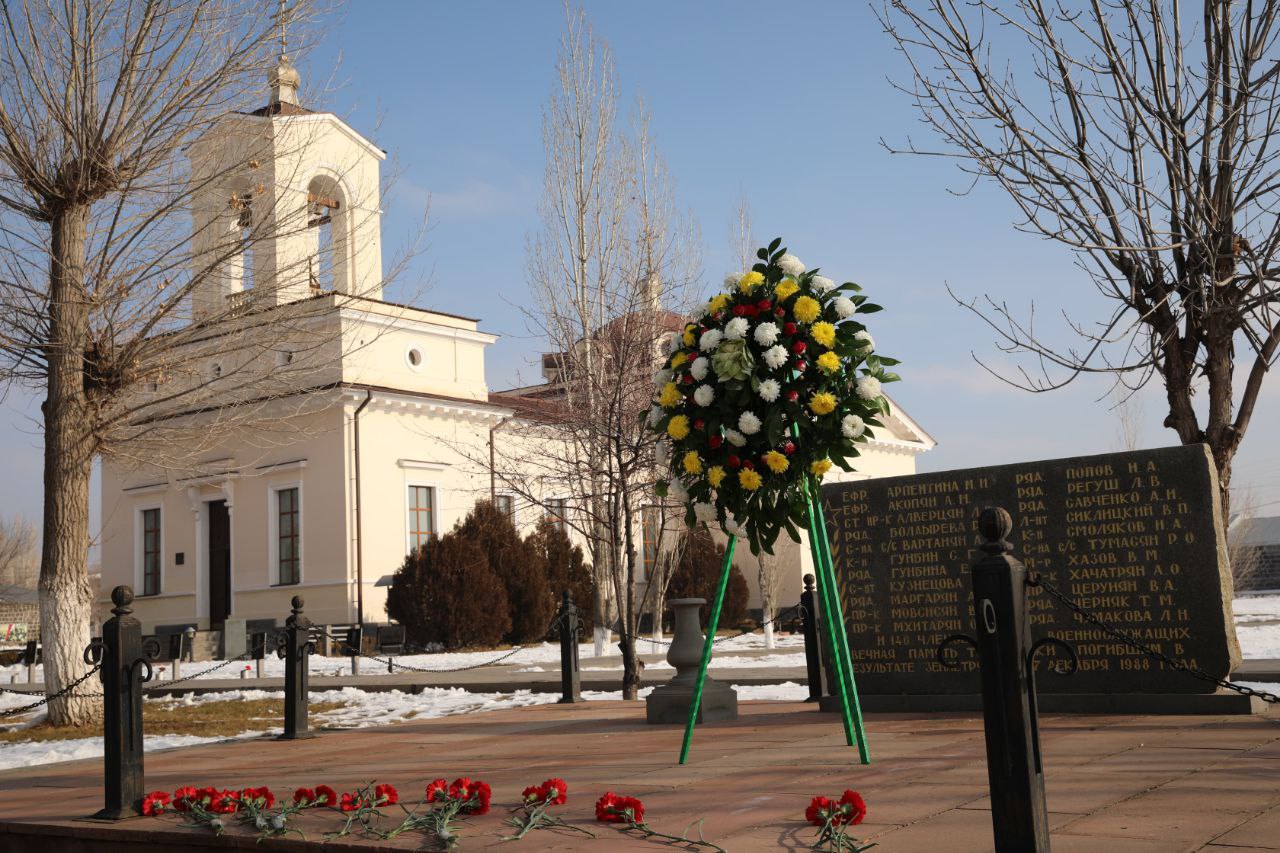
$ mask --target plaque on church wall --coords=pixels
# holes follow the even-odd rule
[[[1088,610],[1161,652],[1224,679],[1240,658],[1231,613],[1232,586],[1226,556],[1215,470],[1206,446],[1197,445],[830,484],[823,487],[823,499],[859,691],[868,694],[977,693],[976,662],[965,645],[953,646],[962,668],[946,669],[935,655],[939,642],[952,633],[974,633],[968,568],[980,555],[976,521],[983,506],[1003,506],[1013,515],[1013,555]],[[1058,675],[1066,656],[1051,646],[1035,659],[1039,691],[1049,693],[1208,693],[1215,688],[1132,649],[1076,615],[1039,588],[1032,588],[1028,598],[1033,639],[1053,635],[1075,646],[1080,668],[1073,676]]]

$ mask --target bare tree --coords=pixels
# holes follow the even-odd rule
[[[766,648],[776,648],[774,619],[777,613],[778,601],[782,586],[782,575],[780,561],[776,555],[767,553],[763,550],[757,555],[758,563],[758,587],[761,599],[763,629]]]
[[[9,520],[0,520],[0,602],[11,601],[20,594],[33,592],[36,588],[39,572],[39,553],[35,527],[20,516]]]
[[[1138,450],[1141,445],[1141,426],[1143,419],[1143,402],[1137,391],[1118,385],[1113,391],[1113,410],[1116,414],[1118,423],[1118,437],[1120,449],[1124,451]]]
[[[1226,530],[1228,559],[1233,580],[1237,590],[1251,586],[1262,566],[1261,549],[1250,543],[1251,539],[1257,528],[1257,496],[1249,490],[1236,496],[1234,516]]]
[[[1280,273],[1280,153],[1272,142],[1280,117],[1277,5],[1207,0],[1188,18],[1179,4],[1095,0],[1075,7],[1035,0],[927,0],[923,3],[889,0],[880,19],[911,66],[912,83],[901,86],[945,144],[939,152],[908,144],[905,150],[954,157],[966,176],[993,181],[1015,202],[1023,218],[1017,227],[1067,245],[1110,308],[1090,322],[1067,320],[1080,345],[1061,347],[1041,335],[1032,315],[1020,320],[1004,301],[963,302],[992,326],[1005,352],[1031,356],[1039,367],[1035,375],[1023,369],[1006,381],[1035,392],[1056,389],[1087,373],[1107,373],[1132,390],[1159,376],[1169,406],[1164,422],[1184,444],[1207,443],[1218,467],[1224,523],[1228,516],[1232,461],[1248,429],[1263,381],[1280,348],[1277,278]],[[1236,351],[1244,352],[1248,365],[1243,387],[1236,387]],[[1207,384],[1207,403],[1197,406],[1193,395]]]
[[[157,466],[189,467],[230,441],[281,442],[300,416],[324,404],[306,391],[333,362],[341,331],[322,327],[338,299],[354,299],[383,281],[359,281],[339,267],[326,288],[318,249],[279,254],[289,234],[298,248],[316,242],[316,224],[347,216],[354,229],[378,207],[378,199],[347,199],[341,212],[329,186],[293,187],[310,129],[270,118],[305,111],[295,102],[299,78],[285,56],[285,22],[291,44],[307,40],[314,11],[309,1],[209,0],[34,0],[0,7],[0,351],[0,379],[42,390],[45,449],[43,537],[39,586],[46,683],[56,691],[81,675],[94,602],[87,568],[90,469],[95,454]],[[52,722],[79,724],[96,715],[96,702],[79,693],[49,703]],[[264,72],[272,68],[273,102],[261,109]]]

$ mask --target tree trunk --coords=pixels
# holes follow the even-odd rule
[[[763,631],[766,649],[774,649],[776,645],[773,622],[775,607],[773,599],[774,585],[773,568],[763,557],[758,560],[759,567],[758,582],[761,599]]]
[[[90,639],[93,598],[88,576],[89,512],[89,489],[93,452],[93,420],[85,385],[84,355],[89,341],[88,306],[84,280],[88,207],[72,207],[58,213],[52,223],[47,394],[44,406],[44,485],[43,540],[39,592],[46,689],[54,693],[86,673],[83,652]],[[98,719],[101,703],[82,694],[98,692],[96,683],[87,683],[74,694],[48,703],[49,721],[56,725],[82,725]]]

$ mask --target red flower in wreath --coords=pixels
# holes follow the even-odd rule
[[[449,795],[449,786],[447,780],[442,778],[434,780],[426,786],[425,793],[426,802],[430,803],[442,800],[447,799]]]
[[[617,795],[611,792],[607,792],[596,802],[596,817],[598,821],[609,823],[639,823],[643,822],[644,806],[640,800],[633,797]]]
[[[375,801],[377,805],[392,805],[398,803],[398,792],[391,784],[380,784],[375,787]]]
[[[167,792],[161,791],[153,791],[144,797],[142,805],[142,813],[147,816],[154,816],[162,814],[166,811],[166,807],[170,804],[170,796]]]
[[[338,802],[338,797],[337,793],[331,786],[323,785],[317,785],[314,791],[315,799],[313,805],[330,807],[335,806]]]

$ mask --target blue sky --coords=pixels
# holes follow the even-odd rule
[[[730,227],[739,197],[751,200],[758,238],[782,236],[795,254],[840,280],[858,280],[886,310],[871,325],[881,352],[901,358],[903,382],[890,388],[896,400],[940,442],[919,461],[922,471],[1117,450],[1119,425],[1100,380],[1046,395],[1005,388],[972,362],[973,351],[997,368],[1012,368],[981,320],[955,306],[945,286],[971,298],[987,292],[1018,307],[1035,301],[1040,324],[1067,341],[1060,309],[1084,320],[1099,314],[1101,301],[1064,248],[1013,230],[1014,208],[999,191],[982,187],[962,198],[948,190],[967,186],[951,162],[888,154],[878,140],[932,142],[909,103],[885,78],[904,69],[867,5],[854,2],[585,2],[596,32],[613,47],[624,108],[642,93],[653,115],[653,132],[677,184],[678,197],[700,223],[708,292],[730,268]],[[405,242],[429,194],[433,224],[426,251],[409,271],[405,286],[428,307],[482,318],[482,327],[503,337],[488,352],[488,381],[495,390],[533,379],[540,342],[530,336],[518,306],[528,302],[524,240],[537,229],[536,207],[543,166],[539,112],[552,86],[563,15],[559,0],[448,3],[381,0],[349,4],[311,55],[300,58],[305,85],[334,76],[339,84],[322,101],[390,152],[401,168],[384,221],[384,251],[389,257]],[[12,392],[0,407],[0,447],[7,477],[0,479],[0,514],[39,515],[41,464],[35,402]],[[1280,411],[1280,382],[1272,381],[1238,459],[1235,484],[1253,490],[1265,513],[1280,514],[1280,449],[1269,446]],[[1176,444],[1175,434],[1159,426],[1165,412],[1158,387],[1141,397],[1143,447]]]

